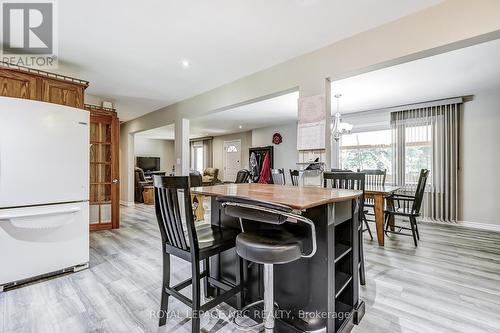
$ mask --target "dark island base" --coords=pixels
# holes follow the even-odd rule
[[[350,312],[350,316],[345,320],[336,322],[336,328],[335,332],[339,332],[343,333],[350,332],[355,325],[359,324],[361,320],[364,315],[365,309],[365,303],[362,301],[360,301],[357,308],[354,311]],[[299,318],[289,318],[285,319],[275,318],[275,327],[274,332],[277,333],[289,333],[287,332],[296,333],[309,331],[308,330]],[[249,309],[247,316],[251,318],[260,323],[262,319],[261,315],[255,317],[253,314],[262,312],[262,307],[255,306]],[[227,303],[235,307],[236,303],[233,298],[232,300]],[[318,331],[321,332],[321,329]]]
[[[275,332],[305,332],[309,331],[350,332],[353,326],[360,322],[364,314],[365,307],[363,302],[359,300],[358,267],[358,233],[357,212],[353,210],[354,201],[349,201],[319,206],[306,210],[303,214],[315,222],[317,237],[317,253],[311,258],[304,258],[288,264],[274,266],[274,297],[279,306],[275,323]],[[263,299],[263,266],[244,261],[245,305]],[[210,276],[235,284],[236,251],[232,249],[212,258],[211,263]],[[218,202],[212,198],[212,223],[223,226],[239,228],[238,220],[225,215]],[[245,230],[263,232],[271,226],[254,222],[245,222]],[[262,307],[259,305],[245,314],[259,322]],[[298,237],[307,237],[307,229],[287,224]],[[205,291],[208,296],[214,296],[218,290],[205,285]],[[236,308],[236,298],[232,298],[227,303]]]

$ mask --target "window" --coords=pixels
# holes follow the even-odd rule
[[[342,136],[340,142],[340,165],[342,169],[346,169],[354,171],[366,169],[387,169],[386,182],[392,183],[392,157],[391,130],[380,130],[378,131],[373,131],[356,133]]]
[[[229,145],[227,148],[227,152],[230,153],[234,152],[238,152],[238,150],[236,146],[234,145]]]
[[[421,169],[427,169],[431,170],[432,160],[432,133],[430,125],[421,125],[417,126],[409,126],[405,128],[405,160],[404,164],[405,168],[405,185],[417,185],[418,180]]]

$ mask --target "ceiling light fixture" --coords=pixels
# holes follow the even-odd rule
[[[244,127],[241,125],[239,125],[238,128],[241,129]]]
[[[346,122],[342,122],[341,120],[341,116],[339,104],[340,97],[342,97],[342,95],[341,94],[337,94],[333,96],[337,99],[337,111],[334,115],[333,117],[331,126],[332,130],[332,136],[335,141],[338,141],[342,135],[346,134],[350,134],[353,127],[353,125]]]
[[[182,62],[182,66],[185,68],[189,68],[190,66],[190,62],[187,60],[183,60]]]

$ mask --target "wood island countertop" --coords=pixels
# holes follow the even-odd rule
[[[241,184],[224,184],[209,186],[195,187],[191,189],[191,194],[196,194],[210,196],[239,196],[286,205],[294,209],[302,210],[330,203],[339,202],[355,199],[361,195],[362,191],[314,187],[301,187],[282,185],[261,184],[255,183],[245,183]]]

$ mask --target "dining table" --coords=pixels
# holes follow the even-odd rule
[[[385,237],[384,228],[384,215],[385,201],[390,200],[390,196],[395,192],[401,188],[397,186],[387,185],[383,185],[365,184],[365,198],[373,199],[374,205],[374,211],[376,228],[377,240],[379,246],[384,246],[385,242],[384,235]],[[392,216],[389,222],[390,225],[394,225],[394,217]]]
[[[274,333],[284,332],[288,333],[320,331],[330,333],[347,333],[362,320],[365,310],[365,306],[359,295],[359,206],[356,202],[362,196],[362,191],[340,189],[249,183],[195,187],[191,189],[191,194],[211,197],[210,223],[217,226],[241,230],[238,219],[225,214],[225,209],[216,199],[220,196],[235,196],[290,206],[297,213],[313,221],[317,243],[317,252],[311,257],[305,257],[289,263],[274,266],[274,299],[278,306]],[[233,248],[210,258],[209,275],[217,280],[237,284],[238,279],[236,274],[237,256]],[[249,304],[262,299],[263,289],[263,266],[246,262],[243,266],[245,289],[243,305]],[[288,222],[282,227],[296,235],[303,235],[304,254],[310,250],[310,232],[293,222]],[[243,221],[245,232],[264,234],[270,230],[266,223],[251,221]],[[205,295],[212,296],[218,293],[217,289],[205,284]],[[258,312],[254,310],[246,313],[259,322]],[[238,306],[236,299],[230,298],[226,302],[234,307]]]

